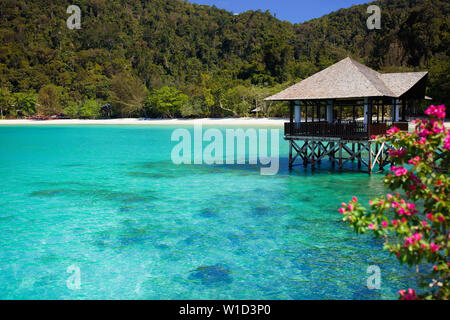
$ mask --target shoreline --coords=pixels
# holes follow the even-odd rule
[[[130,125],[153,126],[191,126],[196,124],[200,124],[204,126],[212,126],[216,125],[221,126],[253,126],[284,127],[284,122],[289,122],[289,119],[281,118],[212,118],[190,119],[150,119],[146,120],[137,118],[120,118],[116,119],[87,120],[77,119],[66,119],[44,120],[12,119],[6,119],[0,120],[0,126],[23,125],[38,125],[93,125]],[[450,129],[450,122],[446,121],[444,124],[447,129]],[[414,128],[414,124],[410,123],[410,130]]]
[[[0,126],[6,125],[137,125],[160,126],[178,126],[199,124],[206,125],[248,126],[259,125],[281,127],[285,124],[284,123],[289,121],[288,119],[278,118],[224,118],[182,119],[155,119],[143,120],[136,118],[122,118],[118,119],[91,120],[71,119],[39,120],[18,119],[4,120],[0,120]]]

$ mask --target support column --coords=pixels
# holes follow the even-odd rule
[[[333,169],[335,166],[335,152],[334,147],[335,149],[335,144],[336,143],[332,142],[330,143],[330,147],[332,151],[329,155],[329,158],[331,162],[332,166]]]
[[[327,103],[327,107],[326,111],[327,121],[328,123],[332,123],[333,121],[333,100],[328,100]]]
[[[308,162],[308,154],[309,142],[307,141],[305,141],[304,146],[304,158],[303,165],[306,169]]]
[[[398,99],[392,99],[392,107],[393,105],[392,114],[392,121],[394,122],[398,122],[399,120],[399,109],[398,105],[399,101]]]
[[[368,120],[369,116],[369,103],[368,98],[364,98],[364,125],[367,130],[367,126],[369,122]]]
[[[371,176],[373,170],[372,165],[372,157],[373,159],[372,150],[372,144],[369,140],[368,145],[369,154],[368,157],[368,171]]]
[[[406,99],[402,99],[402,104],[401,102],[402,108],[402,121],[406,121],[406,113],[407,105],[407,101]]]
[[[299,124],[297,125],[299,128],[301,121],[301,110],[300,101],[295,101],[295,115],[294,117],[295,123]]]
[[[291,170],[293,165],[292,160],[292,148],[293,150],[292,140],[289,140],[289,167]]]
[[[355,150],[355,144],[356,143],[352,142],[352,160],[350,161],[354,162],[355,158],[354,156]]]
[[[395,117],[397,122],[398,122],[400,118],[399,115],[399,99],[396,99],[395,103],[396,105],[396,110]]]
[[[362,144],[358,143],[358,169],[361,169],[361,145]]]

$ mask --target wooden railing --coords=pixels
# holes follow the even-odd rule
[[[409,126],[408,122],[394,122],[393,125],[394,126],[398,128],[403,131],[407,131],[409,130]]]
[[[315,122],[311,123],[285,123],[285,136],[301,136],[324,137],[333,137],[345,139],[368,139],[370,136],[375,135],[385,134],[387,130],[387,123],[379,123],[369,124],[366,128],[363,122],[338,123],[336,124],[324,122]]]
[[[386,134],[387,128],[387,124],[385,123],[373,123],[368,126],[368,136],[371,137],[375,135],[377,136],[378,135]]]

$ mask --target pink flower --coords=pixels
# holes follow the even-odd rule
[[[417,299],[417,297],[414,289],[408,289],[408,291],[402,290],[401,290],[397,293],[401,296],[401,300],[413,300]]]
[[[385,221],[383,221],[382,224],[383,228],[387,228],[387,227],[389,223]]]
[[[406,175],[408,174],[408,170],[402,167],[399,167],[391,166],[390,170],[394,172],[394,173],[397,177],[401,176]]]
[[[388,133],[386,134],[392,135],[400,131],[400,129],[394,126],[386,132]]]
[[[393,209],[394,208],[398,208],[399,207],[399,203],[396,201],[395,200],[392,204]]]
[[[423,235],[420,233],[416,233],[413,235],[413,239],[414,239],[416,243],[422,239]]]
[[[371,223],[368,227],[370,230],[374,230],[375,228],[376,227],[372,224]]]
[[[405,149],[401,149],[397,150],[389,149],[388,152],[390,156],[395,157],[400,157],[407,153],[407,150]]]
[[[449,150],[450,150],[450,134],[448,134],[444,141],[444,149]]]
[[[441,216],[439,216],[438,215],[437,220],[442,223],[445,221],[445,217]]]
[[[398,225],[398,221],[394,219],[394,220],[391,221],[391,222],[396,228]]]
[[[433,218],[433,214],[432,213],[428,213],[427,215],[426,213],[426,217],[431,221],[435,220]]]
[[[425,137],[421,137],[418,142],[420,145],[425,145],[427,141]]]
[[[426,137],[432,133],[432,132],[427,129],[422,130],[419,134],[419,137]]]
[[[352,200],[354,203],[358,202],[357,196],[356,198],[355,195],[352,199]]]
[[[432,105],[427,109],[425,110],[425,114],[436,118],[441,119],[445,118],[446,114],[446,110],[445,105],[436,106]]]
[[[445,132],[444,126],[443,126],[437,121],[433,121],[433,127],[432,129],[433,133],[438,134]],[[434,118],[433,120],[435,120]]]
[[[339,211],[342,215],[343,214],[346,212],[345,208],[340,208]]]
[[[351,204],[348,205],[348,210],[351,211],[355,210],[354,209],[354,206]]]
[[[412,159],[408,160],[408,163],[412,165],[416,165],[415,166],[419,164],[421,160],[421,158],[417,156]]]
[[[411,237],[406,237],[405,240],[404,246],[406,247],[412,244],[414,244],[414,239]]]
[[[436,244],[433,242],[430,243],[430,248],[431,252],[435,252],[439,250],[440,246]]]
[[[392,194],[387,194],[387,199],[389,200],[393,199],[393,198]]]
[[[421,222],[423,227],[427,227],[428,224],[427,223],[424,219],[422,222]]]

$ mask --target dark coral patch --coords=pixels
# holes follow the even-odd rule
[[[199,281],[204,285],[228,284],[232,282],[231,272],[227,266],[220,264],[209,266],[203,266],[199,267],[191,272],[189,279]]]
[[[209,218],[216,217],[218,214],[218,209],[216,208],[203,208],[200,212],[200,216],[207,218]]]
[[[64,189],[52,189],[50,190],[43,190],[35,191],[30,194],[31,196],[44,197],[51,197],[65,194],[70,193],[70,190]]]

